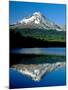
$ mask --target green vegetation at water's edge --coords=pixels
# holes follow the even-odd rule
[[[27,48],[31,47],[29,48],[34,47],[65,47],[66,45],[66,31],[59,31],[53,30],[39,29],[20,29],[16,28],[14,29],[10,29],[10,47],[13,48],[24,48],[29,47]]]
[[[21,36],[27,37],[31,37],[37,39],[39,39],[43,41],[52,41],[65,42],[66,38],[66,32],[64,31],[60,31],[52,30],[38,29],[13,29],[14,32],[16,33],[20,33]],[[13,30],[11,30],[11,31],[12,31]]]

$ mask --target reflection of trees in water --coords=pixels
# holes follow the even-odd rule
[[[61,56],[53,55],[26,55],[22,54],[24,55],[20,54],[11,54],[10,61],[10,65],[16,64],[20,64],[18,63],[23,64],[38,64],[51,63],[61,62],[65,62],[66,58],[65,56]]]

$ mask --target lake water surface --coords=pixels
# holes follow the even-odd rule
[[[27,76],[18,72],[18,71],[11,69],[10,70],[10,88],[25,88],[36,87],[51,86],[59,86],[66,85],[66,67],[65,66],[63,67],[58,69],[48,73],[48,74],[44,76],[41,80],[37,82],[33,81],[30,77]],[[47,59],[49,60],[46,62],[50,63],[54,63],[53,62],[53,59],[55,62],[62,62],[60,61],[65,62],[66,60],[65,61],[66,57],[65,59],[66,51],[66,49],[64,48],[24,48],[20,49],[11,49],[11,53],[19,55],[17,54],[21,54],[23,59],[23,54],[29,55],[28,54],[30,55],[35,54],[36,56],[37,57],[33,56],[28,58],[25,57],[25,60],[29,61],[31,61],[27,59],[30,59],[35,62],[35,63],[38,63],[34,61],[38,60],[39,62],[39,60],[42,61],[42,60],[45,61],[43,60]],[[53,56],[52,57],[54,56],[52,55],[56,56],[56,55],[59,56],[61,56],[58,58],[56,57],[52,58],[51,57],[51,56],[50,57],[46,55],[51,55]],[[20,63],[24,63],[22,60]],[[40,57],[37,56],[39,53]],[[47,58],[45,58],[45,54],[47,57]],[[44,57],[42,56],[40,55],[44,55]],[[52,62],[50,62],[49,61],[51,61],[51,58]],[[62,56],[64,57],[60,57]]]
[[[55,55],[53,54],[58,55],[65,55],[66,51],[66,49],[64,48],[20,48],[18,49],[11,49],[11,52],[14,53],[27,54],[52,54]]]

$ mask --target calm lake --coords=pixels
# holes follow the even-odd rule
[[[11,49],[11,54],[12,52],[13,56],[11,56],[11,60],[14,61],[15,59],[19,61],[19,63],[29,64],[33,63],[31,64],[47,63],[51,63],[62,62],[66,62],[66,49],[64,48],[24,48],[20,49]],[[35,87],[39,87],[54,86],[61,86],[66,85],[66,68],[65,66],[63,67],[58,69],[48,73],[48,74],[43,77],[40,81],[36,82],[34,81],[29,77],[25,75],[18,72],[19,71],[13,70],[11,67],[9,71],[10,71],[10,87],[8,88],[26,88]]]

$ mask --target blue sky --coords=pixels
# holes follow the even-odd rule
[[[10,1],[9,6],[9,23],[11,24],[16,22],[24,18],[25,17],[30,16],[35,12],[40,12],[45,16],[56,23],[57,24],[65,24],[66,20],[65,22],[66,14],[66,5],[62,4],[54,4],[40,3],[25,2],[14,1]]]

